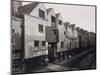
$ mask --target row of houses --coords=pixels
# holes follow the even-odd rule
[[[34,2],[31,3],[23,6],[22,3],[23,2],[12,1],[12,26],[11,24],[12,30],[12,56],[13,64],[12,68],[14,71],[12,72],[20,73],[20,71],[22,72],[23,70],[27,71],[31,71],[33,67],[31,66],[35,66],[37,64],[46,64],[45,60],[46,61],[52,62],[56,60],[56,59],[60,59],[60,60],[68,58],[68,54],[66,53],[67,51],[75,49],[88,47],[90,36],[91,38],[91,34],[89,32],[78,27],[75,27],[75,24],[70,24],[70,22],[64,22],[62,18],[61,13],[55,13],[54,9],[52,8],[50,8],[46,9],[44,3]],[[93,40],[94,40],[94,35],[96,34],[92,33]],[[96,41],[93,41],[92,40],[91,44],[94,42]],[[24,64],[24,66],[23,66],[22,64]],[[88,37],[88,41],[87,39]],[[22,68],[24,67],[24,69]],[[19,62],[21,63],[18,63]]]

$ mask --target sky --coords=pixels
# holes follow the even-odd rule
[[[76,27],[84,28],[83,29],[88,31],[91,32],[95,32],[95,7],[93,6],[86,6],[72,5],[58,4],[44,3],[46,9],[49,8],[53,8],[56,14],[57,13],[61,13],[61,15],[63,19],[64,22],[70,22],[70,24],[75,24]],[[25,1],[24,5],[27,4]]]

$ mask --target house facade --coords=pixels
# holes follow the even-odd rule
[[[76,27],[74,27],[73,30],[73,39],[74,37],[73,43],[74,47],[72,48],[76,49],[79,48],[79,43],[78,32]]]
[[[46,40],[48,43],[48,57],[50,61],[50,62],[55,60],[56,55],[57,51],[57,44],[59,40],[58,38],[59,38],[58,32],[59,34],[59,32],[57,28],[57,24],[56,15],[53,8],[48,8],[47,10],[46,8],[48,20],[48,26],[46,28]]]
[[[76,29],[75,24],[69,24],[69,22],[65,22],[66,34],[66,38],[67,46],[68,50],[73,50],[71,49],[79,48],[79,35],[78,37],[79,34],[77,28]]]
[[[47,25],[47,19],[46,10],[43,4],[42,3],[38,3],[40,4],[36,4],[38,5],[33,9],[32,10],[29,14],[25,13],[24,15],[24,19],[25,33],[25,58],[29,58],[41,55],[45,55],[49,52],[46,51],[48,51],[46,45],[47,44],[45,38],[45,28]]]
[[[23,22],[24,26],[24,50],[25,56],[24,54],[25,68],[25,72],[31,71],[33,69],[31,69],[32,67],[30,66],[34,66],[39,64],[43,64],[44,61],[48,53],[48,43],[46,41],[46,35],[45,35],[46,33],[45,28],[48,24],[47,23],[48,19],[47,21],[47,13],[45,7],[43,3],[31,2],[33,3],[29,4],[23,6],[19,8],[19,13],[21,13],[22,14],[24,18],[23,17],[24,23]]]
[[[20,73],[22,72],[22,64],[21,66],[22,62],[22,58],[23,60],[22,55],[21,42],[21,19],[17,17],[13,16],[12,17],[12,23],[11,21],[12,27],[12,31],[11,29],[12,35],[12,40],[11,41],[12,49],[11,53],[12,51],[12,63],[13,65],[12,64],[13,72]]]
[[[71,36],[72,36],[71,33],[71,29],[69,25],[71,24],[69,22],[65,22],[64,25],[66,30],[65,34],[66,40],[67,49],[70,50],[71,50],[72,39]]]
[[[60,13],[56,13],[57,23],[57,28],[59,31],[59,35],[58,33],[59,37],[59,42],[57,44],[57,52],[58,58],[63,59],[66,57],[67,45],[66,39],[65,35],[66,31],[62,17]]]
[[[23,54],[22,45],[22,40],[21,42],[22,38],[21,39],[22,34],[21,29],[22,31],[21,27],[22,23],[22,19],[17,16],[18,14],[18,8],[23,5],[22,4],[21,2],[12,1],[12,7],[11,12],[12,10],[11,21],[11,37],[12,35],[11,39],[11,43],[12,49],[11,48],[12,55],[12,59],[11,57],[12,61],[12,67],[11,65],[12,70],[12,73],[22,73],[22,66],[23,60],[22,62],[23,58]]]
[[[59,43],[57,45],[57,52],[66,51],[67,49],[66,45],[65,44],[65,30],[66,32],[64,25],[62,17],[60,13],[58,13],[56,14],[57,22],[57,27],[59,31]]]

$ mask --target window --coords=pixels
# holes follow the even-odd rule
[[[62,21],[60,20],[59,19],[59,24],[62,25]]]
[[[55,22],[54,23],[56,22],[56,18],[53,16],[51,16],[51,22]]]
[[[43,25],[39,24],[39,32],[43,32]]]
[[[42,41],[42,46],[45,46],[45,41]]]
[[[15,43],[15,31],[16,30],[12,29],[12,43]]]
[[[70,43],[70,49],[71,47],[71,41]]]
[[[43,10],[39,9],[39,17],[46,19],[45,18],[45,12]]]
[[[39,47],[39,41],[34,41],[34,47]]]
[[[56,35],[56,30],[55,29],[53,30],[55,35]]]
[[[65,47],[64,46],[64,42],[62,40],[61,42],[61,48]]]
[[[64,32],[64,36],[66,34],[65,30]]]

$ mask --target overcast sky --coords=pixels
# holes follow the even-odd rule
[[[69,5],[65,4],[67,5],[59,4],[52,4],[44,3],[44,4],[47,10],[47,8],[53,8],[56,14],[57,13],[61,13],[64,23],[66,21],[71,23],[69,24],[76,24],[76,27],[79,27],[91,32],[95,32],[95,7],[91,6],[81,6],[73,5]]]

